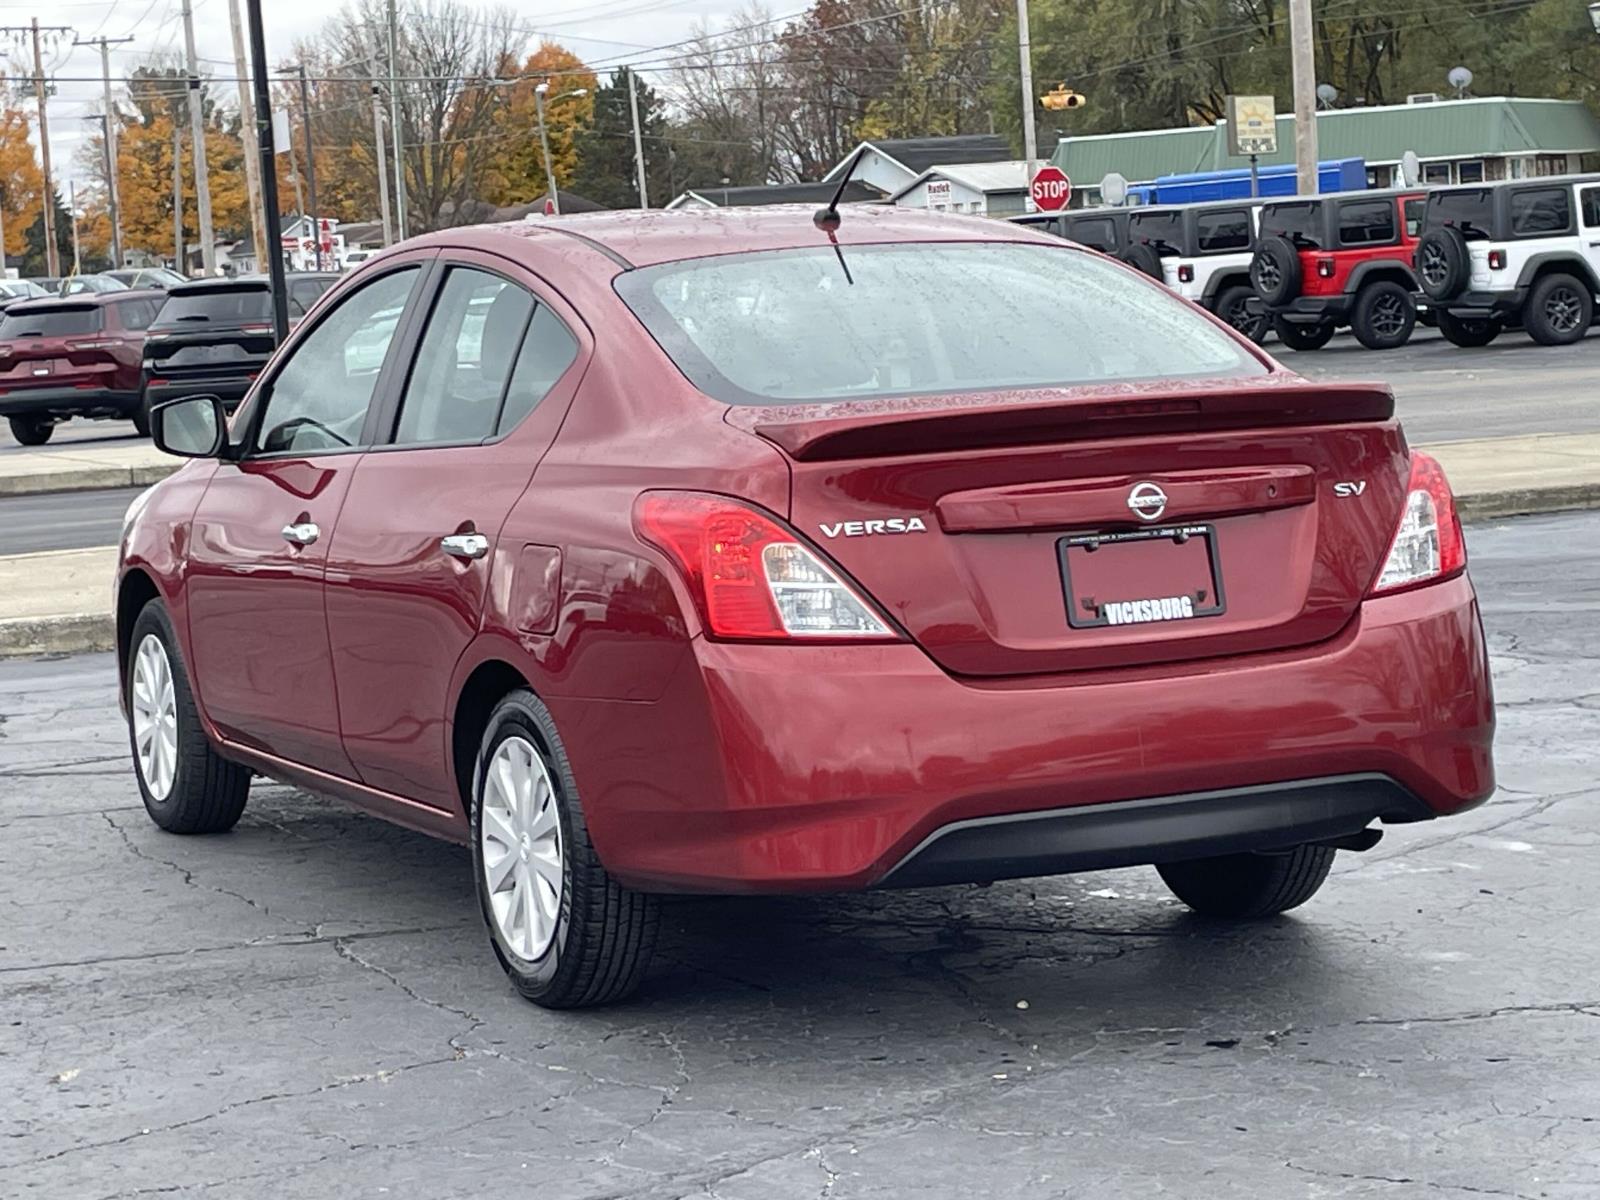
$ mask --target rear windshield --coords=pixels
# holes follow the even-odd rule
[[[848,247],[842,252],[852,283],[831,248],[740,254],[670,263],[624,273],[616,280],[617,291],[696,387],[727,404],[754,405],[1173,378],[1260,375],[1268,370],[1227,334],[1158,285],[1131,280],[1126,268],[1067,246],[960,243]]]
[[[98,306],[82,306],[43,309],[19,312],[13,310],[0,319],[0,340],[70,336],[97,332],[102,329],[102,312]]]
[[[252,287],[169,293],[152,327],[233,325],[271,322],[272,318],[271,297],[267,288]]]
[[[1323,225],[1321,205],[1314,203],[1269,205],[1262,210],[1260,225],[1263,236],[1281,236],[1289,238],[1297,247],[1314,249],[1323,248]]]
[[[1428,198],[1424,227],[1430,229],[1453,225],[1469,238],[1489,238],[1492,222],[1492,194],[1489,188],[1476,189],[1433,192]]]
[[[1129,219],[1129,239],[1131,243],[1149,242],[1160,252],[1183,254],[1183,215],[1178,213],[1160,213],[1156,214],[1134,214]]]

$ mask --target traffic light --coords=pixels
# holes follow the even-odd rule
[[[1057,111],[1077,108],[1085,105],[1087,101],[1085,96],[1067,88],[1064,83],[1040,97],[1040,103],[1046,110]]]

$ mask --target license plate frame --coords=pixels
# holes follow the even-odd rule
[[[1068,623],[1072,629],[1097,629],[1128,625],[1185,623],[1190,620],[1223,615],[1227,609],[1216,527],[1209,523],[1184,524],[1064,536],[1057,541],[1057,554]],[[1092,550],[1111,545],[1123,546],[1164,540],[1185,541],[1195,538],[1202,538],[1207,552],[1212,603],[1192,602],[1192,611],[1175,621],[1163,618],[1114,623],[1107,614],[1107,604],[1155,598],[1145,597],[1113,597],[1096,605],[1095,616],[1080,614],[1072,583],[1071,550]]]

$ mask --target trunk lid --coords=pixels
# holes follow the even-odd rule
[[[962,676],[1002,676],[1157,664],[1294,647],[1334,636],[1351,619],[1379,568],[1399,522],[1409,455],[1386,387],[1375,385],[1317,384],[1279,373],[1265,378],[1198,386],[1145,386],[830,405],[730,409],[728,420],[779,446],[791,460],[791,522],[843,567],[943,668]]]

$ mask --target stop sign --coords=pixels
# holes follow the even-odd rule
[[[1037,210],[1049,212],[1057,211],[1067,208],[1072,192],[1071,182],[1067,175],[1054,165],[1044,165],[1034,176],[1030,185],[1030,193]]]

